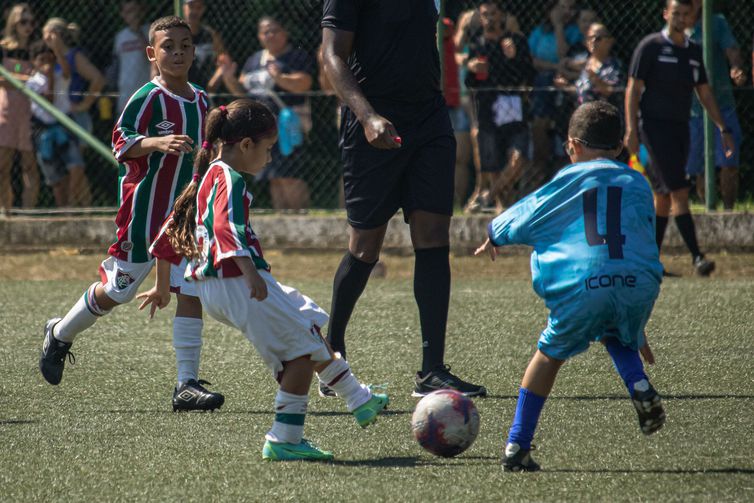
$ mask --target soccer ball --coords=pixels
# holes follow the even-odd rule
[[[478,434],[480,417],[478,412],[472,400],[456,390],[439,390],[431,393],[422,398],[417,405],[412,417],[412,429],[416,439],[422,447],[431,453],[443,457],[453,457],[463,452],[471,446]]]

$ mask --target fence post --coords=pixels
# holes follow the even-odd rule
[[[119,165],[115,159],[110,149],[91,134],[76,123],[72,119],[52,105],[49,101],[26,87],[24,83],[15,78],[4,66],[0,65],[0,75],[17,89],[53,116],[58,122],[81,140],[88,144],[96,152],[116,167]]]
[[[706,207],[708,211],[714,211],[716,206],[716,187],[715,178],[716,174],[715,159],[715,142],[716,142],[714,126],[705,108],[703,112],[704,121],[704,147],[705,193]],[[714,80],[711,72],[714,72],[714,44],[713,23],[713,2],[710,0],[704,0],[702,9],[703,49],[704,65],[707,71],[709,83],[714,93]]]
[[[181,6],[182,8],[182,1],[180,0],[174,0],[174,15],[177,17],[182,17],[182,11]]]

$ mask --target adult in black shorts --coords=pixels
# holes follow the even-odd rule
[[[514,89],[532,85],[536,73],[526,39],[522,34],[504,30],[504,12],[498,0],[483,0],[479,6],[482,28],[482,32],[470,39],[468,54],[466,84],[472,93],[475,114],[478,124],[478,143],[482,181],[478,186],[489,191],[499,210],[505,205],[511,206],[517,198],[513,186],[522,178],[529,149],[529,133],[523,92]]]
[[[401,208],[409,225],[415,256],[414,292],[419,311],[423,345],[423,368],[417,373],[414,394],[419,397],[440,388],[454,388],[470,396],[486,395],[485,387],[470,384],[456,377],[444,363],[444,348],[450,290],[449,229],[453,200],[455,141],[440,83],[440,68],[436,42],[437,7],[434,0],[325,0],[323,12],[323,57],[325,73],[343,103],[340,140],[344,167],[345,202],[350,229],[349,248],[335,274],[328,339],[333,348],[345,356],[345,330],[356,302],[365,287],[373,266],[377,262],[389,219]],[[325,394],[331,391],[321,382],[320,391]]]
[[[699,100],[721,132],[727,156],[731,156],[735,147],[731,131],[725,126],[707,79],[700,46],[686,36],[685,31],[692,8],[692,0],[668,0],[662,15],[667,23],[666,28],[643,39],[634,51],[630,69],[625,101],[626,125],[625,144],[632,153],[639,153],[639,137],[649,152],[651,161],[647,169],[655,195],[657,246],[661,248],[671,209],[678,229],[692,256],[693,265],[699,275],[707,276],[715,269],[715,262],[705,259],[699,248],[688,202],[690,186],[685,171],[689,148],[689,120],[692,94],[695,90]],[[637,118],[640,111],[640,124]]]

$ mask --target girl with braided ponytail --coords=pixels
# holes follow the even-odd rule
[[[151,314],[166,305],[169,294],[170,263],[179,263],[183,256],[189,260],[185,279],[194,282],[203,307],[212,317],[243,332],[272,371],[280,385],[275,400],[275,418],[271,430],[267,433],[262,455],[265,460],[328,460],[333,458],[332,453],[319,449],[302,437],[309,392],[314,372],[344,400],[360,426],[365,427],[374,422],[378,413],[389,403],[387,395],[374,393],[355,378],[347,362],[332,351],[321,336],[319,330],[328,320],[328,315],[310,299],[295,289],[276,282],[249,221],[249,209],[252,199],[241,173],[256,174],[269,162],[277,136],[276,118],[264,104],[248,99],[241,99],[209,111],[205,126],[205,142],[196,158],[194,179],[176,200],[173,213],[150,250],[157,259],[157,279],[155,287],[141,295],[142,309],[151,304]]]

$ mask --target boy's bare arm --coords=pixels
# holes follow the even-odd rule
[[[123,157],[127,159],[138,158],[151,153],[159,151],[167,154],[178,155],[182,153],[189,153],[193,151],[193,139],[186,135],[169,135],[162,137],[147,137],[137,142],[124,153]]]

